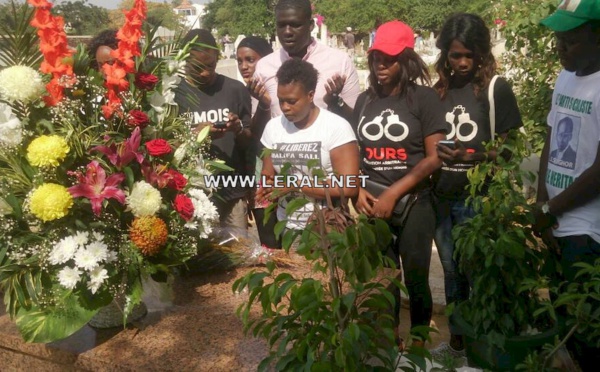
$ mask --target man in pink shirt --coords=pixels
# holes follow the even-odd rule
[[[276,72],[283,63],[292,58],[299,58],[312,64],[320,72],[314,100],[317,106],[327,109],[348,119],[351,115],[357,98],[360,92],[359,80],[355,67],[346,53],[319,43],[311,37],[311,32],[314,27],[312,15],[310,0],[280,0],[275,8],[276,25],[277,35],[282,45],[282,48],[263,58],[257,63],[254,78],[263,83],[271,99],[271,117],[282,115],[277,97],[277,89]]]

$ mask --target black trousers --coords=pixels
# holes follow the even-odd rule
[[[397,264],[401,264],[404,280],[409,296],[411,328],[418,326],[429,326],[431,321],[433,304],[431,292],[429,285],[429,274],[435,225],[435,216],[429,191],[424,191],[419,194],[419,198],[411,210],[403,227],[390,225],[392,232],[396,237],[389,252]],[[394,313],[399,325],[400,299],[400,290],[395,290],[396,308]]]

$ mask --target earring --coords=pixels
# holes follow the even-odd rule
[[[451,69],[451,65],[450,67],[448,60],[446,60],[444,66],[445,69],[449,70]]]

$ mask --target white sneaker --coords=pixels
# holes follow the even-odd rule
[[[466,354],[465,350],[456,350],[451,347],[449,343],[442,342],[434,349],[430,350],[430,354],[432,355],[432,359],[439,363],[448,361],[448,359],[457,359],[461,362],[466,362]]]

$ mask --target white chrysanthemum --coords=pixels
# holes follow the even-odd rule
[[[102,233],[94,231],[92,234],[95,240],[101,242],[103,241],[105,236]]]
[[[106,263],[111,263],[117,261],[118,257],[118,256],[117,252],[112,251],[108,251],[107,256],[107,257],[105,260]]]
[[[78,268],[83,269],[87,271],[90,271],[94,269],[98,266],[99,262],[97,258],[92,252],[87,249],[79,249],[75,254],[75,263]]]
[[[188,192],[194,208],[194,219],[185,224],[186,227],[194,230],[198,229],[203,231],[200,235],[201,238],[207,238],[212,231],[212,224],[220,218],[216,207],[202,190],[198,189],[192,189]]]
[[[108,278],[108,274],[107,270],[100,266],[96,268],[90,272],[90,279],[87,283],[87,287],[94,295],[107,278]]]
[[[26,103],[32,101],[41,96],[45,88],[41,76],[37,71],[30,67],[17,65],[3,69],[0,73],[0,97],[8,102],[19,101]]]
[[[97,241],[96,241],[89,244],[86,249],[96,260],[97,262],[104,261],[108,258],[108,247],[105,243]]]
[[[49,262],[53,265],[57,265],[62,264],[68,261],[73,258],[77,250],[78,246],[76,239],[72,235],[64,238],[54,245],[49,257]]]
[[[58,279],[60,284],[68,289],[73,289],[77,284],[80,279],[82,272],[76,268],[64,267],[58,274]]]
[[[87,244],[89,240],[89,236],[88,232],[77,232],[74,238],[75,241],[80,248],[82,248]]]
[[[6,146],[11,148],[16,147],[21,144],[23,137],[22,125],[20,120],[14,115],[10,106],[5,103],[0,103],[0,145]]]
[[[0,197],[0,215],[7,215],[11,213],[12,213],[13,209],[12,208],[6,201],[6,200]]]
[[[162,200],[159,190],[144,181],[140,181],[135,183],[129,195],[126,200],[127,204],[131,210],[135,217],[152,216],[157,213],[160,208]]]

